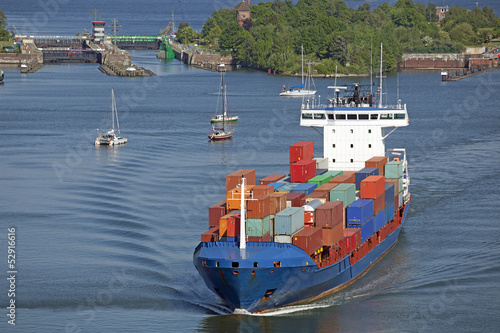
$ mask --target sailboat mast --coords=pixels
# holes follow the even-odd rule
[[[115,125],[114,121],[115,115],[115,102],[114,95],[114,91],[112,88],[112,129],[114,132]]]
[[[303,46],[301,46],[301,81],[302,85],[304,84],[303,69]]]

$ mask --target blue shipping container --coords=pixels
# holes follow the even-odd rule
[[[329,170],[327,169],[316,169],[316,175],[321,175],[327,172]]]
[[[318,185],[315,183],[303,183],[293,189],[292,192],[299,192],[305,193],[306,196],[312,193],[314,190]]]
[[[275,215],[274,226],[274,235],[291,235],[297,231],[304,227],[304,207],[290,207],[283,210]]]
[[[375,232],[379,230],[384,226],[386,222],[385,221],[386,218],[385,213],[385,209],[384,209],[375,215]]]
[[[279,190],[276,190],[275,188],[275,192],[285,192],[290,193],[293,189],[299,185],[301,184],[299,183],[285,183],[284,185],[279,187]]]
[[[373,199],[358,199],[348,206],[346,215],[347,219],[347,225],[362,225],[372,217],[373,217],[374,208],[374,204]]]
[[[385,209],[385,223],[387,223],[391,221],[394,217],[395,211],[394,213],[395,208],[394,203],[393,201],[392,203],[388,205]]]
[[[361,228],[361,240],[362,244],[364,242],[373,235],[375,231],[374,228],[375,218],[373,217],[360,226],[358,225],[348,225],[348,228]]]
[[[361,181],[369,176],[374,175],[378,175],[378,168],[374,167],[366,167],[356,172],[355,176],[356,190],[359,190]]]
[[[287,184],[285,183],[270,183],[267,185],[271,185],[274,186],[274,191],[280,192],[278,190],[278,188],[279,188]]]
[[[385,206],[387,206],[392,202],[394,202],[395,193],[394,190],[394,185],[392,184],[385,184]]]

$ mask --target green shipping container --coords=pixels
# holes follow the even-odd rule
[[[351,204],[352,203],[356,200],[356,193],[355,184],[345,183],[343,184],[339,184],[330,191],[330,201],[343,201],[343,204],[344,208]]]
[[[334,178],[340,175],[343,175],[343,171],[339,170],[330,170],[332,171],[328,171],[323,174],[324,175],[328,175],[333,177],[331,178]]]
[[[318,175],[312,178],[307,181],[309,183],[314,183],[318,184],[318,186],[322,185],[329,182],[328,181],[333,178],[332,177],[331,175],[323,174],[322,175]]]
[[[392,161],[385,164],[385,167],[384,172],[385,178],[395,179],[400,178],[403,176],[403,163],[402,161],[396,162]]]
[[[250,218],[246,219],[246,236],[253,237],[262,237],[270,233],[270,223],[271,225],[270,215],[269,215],[262,218]]]

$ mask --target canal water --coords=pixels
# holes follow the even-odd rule
[[[295,80],[242,69],[225,74],[231,110],[240,117],[233,140],[217,143],[208,142],[209,119],[215,112],[220,74],[191,68],[176,61],[158,61],[153,51],[133,51],[132,61],[158,74],[149,78],[120,78],[103,75],[94,64],[48,64],[35,74],[21,75],[18,68],[5,68],[5,84],[0,86],[0,253],[2,264],[0,332],[291,332],[370,332],[493,331],[500,326],[500,229],[498,225],[500,194],[500,116],[498,112],[500,71],[493,71],[455,82],[441,82],[439,71],[402,72],[386,78],[387,100],[395,103],[399,97],[408,107],[410,126],[396,130],[386,141],[387,148],[407,148],[411,181],[412,205],[397,245],[360,279],[337,293],[302,306],[287,307],[261,315],[239,315],[230,313],[217,296],[208,290],[192,264],[192,254],[207,226],[208,206],[224,198],[225,174],[241,168],[256,168],[257,178],[287,171],[288,146],[300,140],[315,140],[316,156],[322,155],[322,138],[313,130],[299,126],[299,100],[278,97],[283,84],[293,84]],[[130,33],[161,26],[158,11],[139,7],[133,16],[134,1],[106,4],[59,1],[54,25],[45,26],[45,33],[70,35],[88,23],[87,13],[96,6],[109,18],[117,17]],[[129,144],[111,149],[92,145],[97,130],[110,126],[111,88],[115,91],[121,134],[128,137]],[[170,11],[183,4],[184,15],[200,23],[216,7],[233,6],[225,1],[196,7],[201,1],[146,2],[165,8],[164,19],[167,23]],[[8,296],[7,236],[9,228],[15,228],[16,273],[15,296]],[[3,5],[10,24],[21,21],[21,14],[33,17],[42,10],[38,1],[27,1],[29,10]],[[316,79],[316,87],[324,102],[331,80]],[[15,299],[16,326],[8,324],[9,300]],[[365,84],[368,78],[355,78]],[[341,85],[353,82],[341,79]]]

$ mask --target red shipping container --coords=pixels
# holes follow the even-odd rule
[[[314,190],[313,192],[327,192],[329,197],[329,192],[335,187],[339,184],[335,183],[327,183],[322,185],[321,185],[315,189]]]
[[[297,161],[306,160],[310,160],[314,158],[314,142],[312,141],[300,141],[290,146],[290,160],[289,158],[290,163],[299,162]]]
[[[365,167],[377,167],[379,170],[379,175],[384,175],[384,170],[386,162],[387,164],[388,158],[385,156],[374,156],[365,162]]]
[[[216,226],[207,231],[202,234],[201,235],[201,242],[205,242],[218,241],[219,239],[219,228],[220,227]]]
[[[344,211],[343,202],[339,201],[333,202],[328,202],[317,208],[315,212],[315,227],[332,228],[338,224],[342,224],[341,225],[343,229],[344,223]]]
[[[287,193],[286,199],[287,201],[287,207],[289,202],[290,203],[290,207],[300,207],[302,206],[301,202],[304,197],[305,197],[305,193],[301,192],[290,192],[292,193]]]
[[[246,185],[255,185],[256,178],[255,175],[255,170],[251,169],[241,169],[239,170],[234,172],[226,176],[226,192],[232,190],[230,189],[236,188],[237,185],[241,184],[241,179],[243,175],[246,179]]]
[[[296,246],[302,249],[309,255],[313,254],[317,250],[322,247],[322,228],[308,227],[310,228],[305,228],[296,233],[292,237],[292,243]]]
[[[226,215],[227,211],[226,206],[226,202],[225,200],[209,207],[209,228],[218,227],[220,218],[225,215]]]
[[[343,175],[341,175],[337,176],[331,179],[330,179],[328,183],[332,184],[349,183],[355,183],[355,173],[349,174],[345,174],[346,172],[345,170]]]
[[[329,197],[329,192],[314,192],[308,195],[303,198],[303,204],[309,203],[311,201],[315,200],[319,200],[323,203],[325,203],[328,201]]]
[[[258,185],[254,187],[253,186],[252,192],[254,196],[267,196],[274,192],[274,186],[272,185]]]
[[[385,193],[380,194],[377,198],[373,199],[374,205],[374,215],[378,214],[381,211],[385,208]]]
[[[250,218],[263,218],[268,215],[270,215],[270,197],[268,196],[255,196],[254,195],[253,200],[249,200],[246,202],[247,212],[247,217]]]
[[[339,242],[344,237],[343,235],[343,231],[344,229],[342,224],[338,224],[332,228],[321,228],[322,230],[322,244],[326,246],[331,246]]]
[[[286,177],[286,175],[278,174],[273,174],[264,178],[259,181],[259,185],[268,185],[268,184],[277,182],[282,179]]]
[[[269,195],[270,199],[270,214],[274,215],[279,212],[285,209],[287,204],[287,194],[289,193],[283,192],[274,192]]]
[[[267,235],[260,237],[254,236],[250,236],[247,238],[247,242],[269,242],[271,241],[270,234],[267,234]]]
[[[360,186],[360,197],[363,199],[374,199],[381,195],[381,194],[385,193],[385,176],[371,175],[361,181]]]
[[[316,176],[316,160],[302,160],[295,163],[290,166],[291,182],[294,183],[304,183],[315,176]]]
[[[219,225],[219,236],[222,237],[228,236],[229,237],[235,237],[239,236],[240,228],[240,218],[241,218],[240,214],[228,214],[220,218]]]

